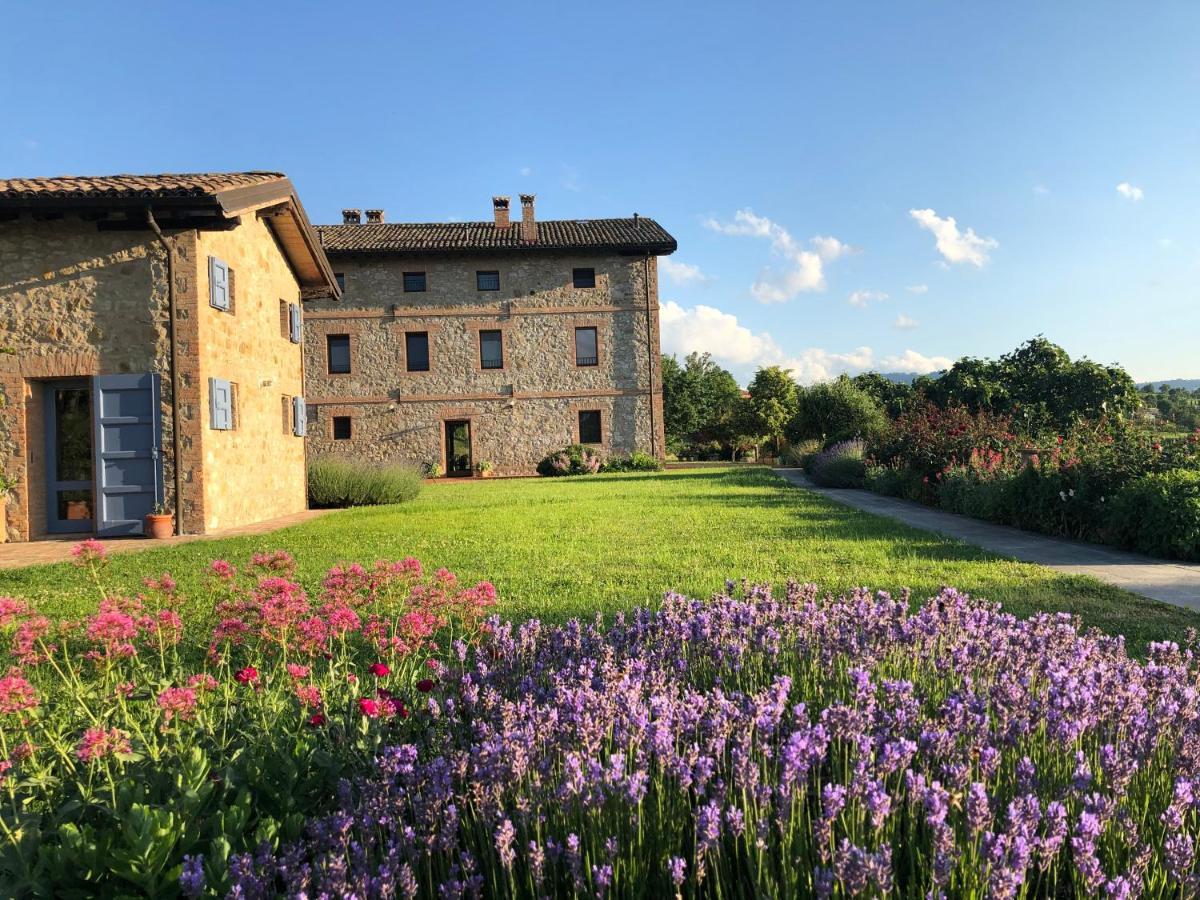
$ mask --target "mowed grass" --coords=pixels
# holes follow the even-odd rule
[[[1135,649],[1150,640],[1183,638],[1186,628],[1200,626],[1199,615],[1137,597],[1087,577],[1063,575],[1037,566],[1000,559],[980,549],[835,504],[791,486],[762,468],[708,468],[579,478],[469,481],[429,484],[417,500],[396,506],[346,510],[266,535],[194,542],[145,552],[111,555],[104,581],[132,594],[145,576],[169,571],[179,582],[194,616],[209,614],[204,572],[208,562],[222,557],[240,565],[256,550],[284,548],[297,556],[301,580],[314,587],[325,570],[336,562],[417,557],[427,568],[445,566],[467,581],[492,580],[499,591],[501,616],[559,621],[653,604],[670,588],[701,598],[721,589],[728,578],[783,584],[789,578],[814,582],[833,593],[860,586],[897,592],[908,586],[920,600],[947,584],[998,601],[1020,616],[1043,610],[1072,612],[1107,632],[1125,634]],[[0,593],[31,598],[49,615],[78,615],[91,609],[97,595],[85,572],[69,564],[0,571]]]

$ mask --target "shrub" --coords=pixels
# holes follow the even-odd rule
[[[399,503],[414,499],[421,491],[421,476],[417,470],[404,464],[379,465],[328,457],[311,460],[308,469],[308,492],[310,505],[319,508],[361,506]]]
[[[806,466],[806,471],[817,484],[825,487],[854,488],[864,487],[866,470],[863,454],[863,443],[856,439],[835,444],[815,455],[810,464]]]
[[[602,472],[629,472],[660,471],[664,468],[662,462],[655,457],[642,451],[636,450],[628,454],[617,454],[609,457],[602,465]]]
[[[886,496],[890,496],[917,502],[927,502],[929,493],[928,485],[923,483],[922,476],[902,466],[888,465],[873,465],[868,462],[865,473],[864,484],[868,489]]]
[[[1200,471],[1183,469],[1145,475],[1130,482],[1113,498],[1108,518],[1115,540],[1123,546],[1146,554],[1196,561],[1200,561]]]
[[[790,445],[783,450],[780,456],[780,460],[783,465],[807,469],[816,455],[822,449],[820,440],[805,440]]]
[[[872,395],[858,387],[848,378],[842,377],[831,382],[820,383],[799,390],[798,409],[788,428],[789,439],[795,440],[818,439],[827,443],[836,443],[857,438],[867,438],[886,430],[888,422],[882,408]]]
[[[601,455],[593,448],[583,445],[575,444],[549,454],[536,465],[538,474],[544,476],[564,476],[594,474],[600,471],[603,463]]]
[[[463,587],[446,569],[427,575],[417,560],[338,565],[308,589],[295,579],[295,561],[285,552],[255,554],[241,569],[221,559],[208,568],[212,618],[199,624],[184,621],[177,611],[186,605],[170,575],[147,580],[144,587],[105,584],[103,545],[89,540],[75,548],[78,563],[89,568],[102,600],[83,620],[53,622],[25,602],[0,597],[0,650],[13,666],[0,680],[0,878],[6,896],[173,896],[201,881],[220,895],[230,888],[230,857],[300,838],[308,817],[334,811],[339,782],[365,772],[384,747],[409,740],[431,727],[423,700],[449,673],[431,654],[439,646],[475,640],[496,594],[489,582]]]
[[[605,631],[598,625],[499,625],[465,657],[461,674],[436,698],[437,730],[410,736],[381,755],[373,773],[343,793],[338,814],[313,822],[303,842],[235,861],[238,896],[259,896],[262,886],[290,896],[461,896],[464,879],[488,897],[981,897],[1188,896],[1195,869],[1195,724],[1200,715],[1194,648],[1152,644],[1146,664],[1127,657],[1122,640],[1082,631],[1065,613],[1022,620],[947,588],[914,612],[907,597],[862,591],[837,599],[794,582],[780,598],[764,585],[700,602],[669,592],[659,612],[637,611]]]

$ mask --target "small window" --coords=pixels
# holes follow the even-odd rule
[[[498,330],[485,330],[479,332],[480,352],[480,363],[482,369],[503,369],[503,349],[502,332]]]
[[[344,293],[345,289],[345,277],[344,273],[338,272],[333,274],[337,285],[340,291]]]
[[[596,327],[576,327],[575,332],[575,349],[577,366],[597,366],[599,361],[598,356],[598,340]]]
[[[578,413],[579,429],[579,443],[584,444],[597,444],[602,442],[601,415],[600,410],[583,410]]]
[[[477,271],[477,291],[496,291],[500,290],[500,276],[499,271]]]
[[[594,268],[573,268],[573,286],[576,288],[594,288],[596,283],[595,280],[595,272]]]
[[[403,272],[403,286],[404,292],[426,292],[426,273],[423,271],[419,272]]]
[[[351,417],[347,416],[333,416],[332,421],[333,440],[350,440],[352,435],[352,428]]]
[[[427,332],[406,332],[405,337],[405,346],[406,368],[408,372],[426,372],[430,370],[429,336]]]
[[[351,363],[350,340],[349,335],[332,335],[327,335],[328,373],[333,374],[346,374],[351,372]]]

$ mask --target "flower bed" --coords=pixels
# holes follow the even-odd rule
[[[281,850],[233,858],[233,887],[245,897],[278,890],[311,896],[905,896],[1187,896],[1196,890],[1195,838],[1200,790],[1200,698],[1194,654],[1173,644],[1153,645],[1146,663],[1128,658],[1121,639],[1082,633],[1067,615],[1042,615],[1024,622],[948,588],[913,613],[907,598],[864,592],[822,600],[815,586],[791,584],[782,598],[759,586],[700,602],[669,594],[660,612],[637,612],[604,630],[597,626],[499,625],[477,648],[458,647],[460,674],[439,684],[422,705],[428,727],[382,753],[373,773],[343,793],[343,810],[312,822],[305,839]]]
[[[495,601],[492,585],[460,586],[445,569],[428,576],[415,559],[333,567],[311,595],[293,578],[294,560],[284,552],[257,554],[242,571],[223,559],[210,565],[208,583],[213,621],[185,623],[177,612],[183,601],[170,574],[148,580],[136,596],[116,595],[103,582],[104,550],[89,540],[76,548],[77,561],[94,575],[99,599],[95,612],[81,621],[51,621],[20,600],[0,597],[0,646],[14,664],[0,681],[0,878],[7,895],[170,894],[200,878],[218,886],[228,877],[228,861],[245,850],[299,839],[309,818],[333,809],[341,780],[366,771],[383,746],[413,738],[427,726],[409,713],[447,672],[433,654],[452,640],[475,640],[483,612]]]

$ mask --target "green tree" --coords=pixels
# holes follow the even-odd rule
[[[819,439],[823,441],[838,441],[861,437],[866,438],[881,432],[887,427],[887,418],[880,405],[871,394],[859,387],[847,376],[843,375],[833,381],[816,384],[798,391],[798,412],[789,423],[788,436],[792,441]]]
[[[915,395],[914,387],[910,384],[894,381],[877,372],[866,372],[858,375],[851,379],[854,386],[871,396],[890,418],[896,418],[910,405]]]
[[[790,374],[778,365],[758,369],[748,388],[750,409],[752,413],[751,421],[757,433],[772,441],[774,449],[778,452],[787,427],[798,411],[798,388]]]
[[[669,445],[676,454],[688,447],[702,444],[719,443],[725,451],[729,449],[735,430],[734,424],[741,391],[733,375],[715,363],[707,353],[694,353],[688,355],[682,364],[673,356],[663,356],[664,427]]]

